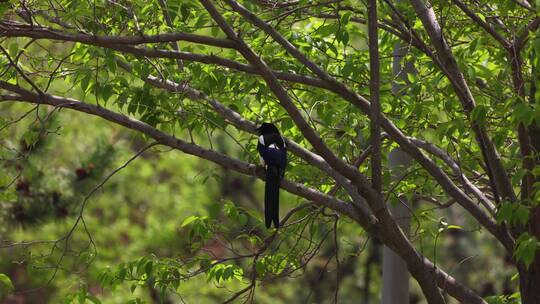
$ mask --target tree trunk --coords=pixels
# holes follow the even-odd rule
[[[535,260],[531,266],[527,269],[522,265],[518,267],[519,271],[520,281],[520,288],[522,304],[536,304],[540,303],[540,253],[537,249]]]
[[[540,303],[540,250],[536,249],[535,259],[528,269],[523,265],[518,266],[518,268],[520,279],[520,289],[522,301],[523,304],[536,304]],[[540,240],[540,207],[535,207],[531,212],[528,227],[528,231],[531,236],[536,236],[536,238]]]
[[[521,122],[518,129],[518,135],[523,161],[523,169],[530,171],[523,177],[521,187],[522,205],[528,201],[534,198],[534,184],[540,182],[540,177],[535,177],[531,170],[540,165],[540,159],[538,155],[540,151],[540,127],[534,120],[529,127],[525,127]],[[540,251],[538,248],[533,262],[528,269],[522,264],[518,264],[518,270],[520,278],[520,288],[522,304],[535,304],[540,303]],[[523,65],[523,61],[519,52],[509,52],[511,63],[513,80],[515,93],[526,100],[525,82],[522,71]],[[530,209],[530,215],[528,224],[526,229],[520,229],[516,236],[517,238],[524,231],[540,240],[540,205]],[[534,53],[531,54],[531,74],[530,89],[528,98],[529,103],[536,104],[536,88],[537,70]]]

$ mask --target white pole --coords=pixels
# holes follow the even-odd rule
[[[403,260],[387,247],[383,247],[383,275],[382,304],[409,304],[409,275],[407,267]],[[388,158],[393,181],[396,182],[401,179],[412,163],[412,159],[403,151],[397,148],[390,153]],[[411,211],[409,203],[402,199],[401,201],[394,201],[394,204],[388,202],[390,211],[405,234],[409,235]],[[406,81],[407,77],[407,73],[414,73],[414,67],[408,63],[403,64],[402,60],[408,50],[400,44],[402,43],[397,43],[394,47],[393,75]],[[401,94],[399,85],[395,81],[392,85],[392,91],[396,99]]]
[[[384,245],[383,252],[383,277],[382,304],[409,304],[409,275],[407,267],[404,261],[390,249]],[[389,161],[393,179],[395,181],[399,180],[412,162],[411,158],[404,152],[398,148],[393,150],[389,155]],[[390,211],[405,234],[408,234],[410,229],[410,219],[411,215],[408,207],[403,204],[409,204],[402,199],[402,202],[394,202],[394,204],[389,204]]]

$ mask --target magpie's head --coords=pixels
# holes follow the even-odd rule
[[[264,134],[276,133],[279,134],[279,132],[277,128],[274,124],[270,123],[262,123],[262,125],[258,128],[257,129],[259,133],[259,134],[263,135]]]

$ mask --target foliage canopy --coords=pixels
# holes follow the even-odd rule
[[[342,283],[342,278],[361,274],[344,266],[354,267],[367,239],[374,237],[402,257],[428,303],[442,303],[446,293],[460,302],[473,303],[516,301],[535,303],[540,295],[534,288],[540,284],[540,105],[539,76],[540,32],[539,1],[516,0],[478,1],[380,0],[375,7],[356,1],[280,1],[188,0],[114,1],[110,0],[10,1],[0,3],[0,45],[1,159],[8,174],[2,176],[2,217],[11,223],[0,231],[12,258],[27,253],[25,260],[41,271],[36,283],[60,276],[62,281],[91,264],[85,283],[72,298],[100,302],[92,285],[98,280],[108,291],[128,284],[131,294],[147,287],[150,300],[195,293],[189,287],[206,282],[233,289],[228,300],[255,299],[255,286],[304,273],[308,287],[317,286],[317,274],[331,265],[336,273],[331,290],[309,292],[308,296],[337,299],[340,283],[354,295],[354,283]],[[263,230],[254,178],[263,179],[263,168],[257,165],[255,126],[265,121],[275,122],[287,139],[291,154],[285,181],[281,185],[288,193],[282,230]],[[490,281],[517,272],[520,293],[513,293],[517,282],[505,281],[506,291],[482,294],[489,284],[475,283],[473,271],[454,274],[450,265],[467,261],[450,246],[461,239],[470,246],[478,241],[498,253],[482,253],[475,267],[497,267]],[[392,177],[388,154],[399,148],[415,161],[398,180]],[[412,231],[404,234],[388,208],[410,202]],[[377,39],[368,37],[368,7],[377,12]],[[187,161],[164,152],[168,147],[198,157]],[[0,273],[0,291],[14,289],[8,276]],[[377,150],[379,139],[370,135],[374,127],[382,128],[382,147]],[[125,251],[107,242],[108,233],[120,243],[131,249]],[[278,292],[265,287],[259,301]],[[382,191],[372,184],[371,176],[382,179]],[[375,169],[378,157],[382,159],[382,173]],[[23,242],[17,236],[46,241]],[[187,206],[175,204],[177,194]],[[369,45],[381,55],[373,58]],[[43,231],[27,234],[37,226]],[[449,249],[441,254],[439,245]],[[224,293],[214,293],[223,301]],[[120,264],[106,269],[108,263]]]

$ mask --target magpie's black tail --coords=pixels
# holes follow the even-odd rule
[[[265,223],[267,228],[269,228],[273,222],[275,227],[278,228],[279,226],[279,188],[281,176],[279,168],[274,166],[268,166],[266,170],[265,198]]]

